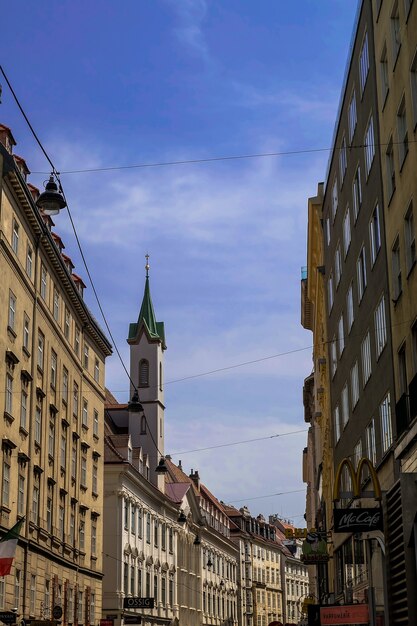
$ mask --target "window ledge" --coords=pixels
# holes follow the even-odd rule
[[[10,424],[12,424],[13,423],[15,418],[7,411],[4,411],[4,419]]]
[[[8,334],[9,333],[15,338],[17,338],[17,334],[13,328],[9,325],[7,327]]]
[[[24,346],[22,346],[22,352],[29,358],[31,355],[30,351]]]

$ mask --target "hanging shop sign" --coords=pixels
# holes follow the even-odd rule
[[[309,531],[302,545],[302,549],[301,560],[306,564],[316,564],[328,562],[329,558],[327,551],[327,544],[326,540],[323,536],[323,533]]]
[[[334,508],[334,533],[343,533],[350,532],[354,533],[359,532],[366,532],[378,530],[383,530],[383,523],[382,508],[369,508],[339,509]]]
[[[356,625],[369,623],[369,610],[367,604],[356,604],[352,605],[320,607],[320,618],[321,626],[346,625],[354,624]]]
[[[349,458],[344,458],[340,463],[337,469],[335,478],[333,498],[334,501],[338,501],[342,498],[349,498],[372,497],[376,500],[380,501],[382,498],[380,483],[374,467],[368,458],[364,457],[360,459],[356,472],[352,462]],[[365,492],[361,490],[362,479],[365,466],[367,467],[373,484],[373,492]],[[342,473],[345,466],[350,475],[352,486],[352,491],[342,493],[341,489]]]

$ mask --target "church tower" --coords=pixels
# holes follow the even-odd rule
[[[133,446],[141,446],[143,453],[148,455],[150,470],[150,481],[163,491],[164,487],[164,475],[154,473],[160,459],[164,454],[164,352],[166,348],[163,322],[157,322],[150,293],[149,276],[149,255],[146,255],[146,273],[144,294],[138,321],[130,324],[128,340],[130,347],[130,376],[132,381],[130,391],[130,399],[137,388],[144,413],[129,412],[129,431],[131,435]]]

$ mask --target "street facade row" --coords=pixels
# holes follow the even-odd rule
[[[219,501],[201,481],[198,470],[187,471],[165,453],[164,398],[164,355],[166,348],[164,324],[156,319],[150,292],[149,265],[147,260],[144,293],[137,319],[128,326],[130,403],[120,404],[105,385],[105,362],[113,348],[84,302],[84,284],[54,227],[52,218],[36,206],[41,192],[27,181],[29,170],[24,159],[15,153],[15,140],[9,127],[0,124],[0,298],[0,377],[3,385],[2,402],[0,482],[0,538],[19,520],[24,519],[10,574],[0,578],[0,615],[12,611],[17,623],[53,624],[53,617],[65,625],[121,626],[125,624],[199,626],[267,626],[273,622],[298,624],[303,599],[309,595],[307,568],[285,539],[283,521],[252,516],[246,508],[238,510]]]

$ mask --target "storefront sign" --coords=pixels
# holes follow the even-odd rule
[[[302,550],[301,561],[307,564],[315,564],[328,562],[329,558],[327,551],[327,543],[322,533],[309,531],[302,545]]]
[[[382,508],[368,508],[338,509],[334,508],[334,533],[354,532],[366,532],[383,529],[383,525]]]
[[[340,625],[347,625],[354,624],[356,625],[369,623],[369,612],[367,604],[358,605],[331,606],[329,607],[321,607],[320,613],[321,626]]]
[[[381,500],[382,496],[380,484],[374,467],[369,459],[364,457],[359,460],[356,472],[351,460],[348,458],[344,458],[340,463],[337,469],[335,478],[334,487],[333,500],[337,501],[341,499],[341,497],[346,498],[374,497],[375,500]],[[348,472],[349,472],[352,486],[352,491],[347,493],[341,494],[341,489],[342,473],[345,467]],[[373,484],[373,493],[361,492],[362,478],[365,467],[366,467]]]
[[[123,608],[133,609],[138,608],[153,609],[155,603],[153,598],[132,597],[124,598],[123,604]]]

